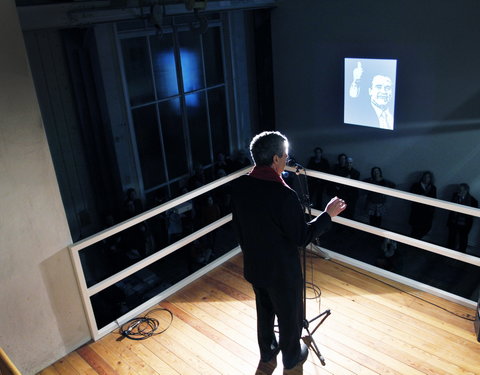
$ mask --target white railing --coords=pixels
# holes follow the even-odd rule
[[[458,212],[477,217],[480,217],[480,209],[415,194],[351,179],[312,170],[305,170],[308,176],[357,188],[367,190],[410,201],[428,205],[435,207]],[[387,238],[424,250],[480,267],[480,258],[407,236],[352,220],[338,216],[332,219],[333,221],[342,225],[373,234],[382,237]],[[415,288],[471,308],[476,308],[476,303],[470,300],[417,281],[399,275],[343,255],[330,250],[321,248],[332,258],[337,259],[368,271]],[[319,215],[322,211],[312,209],[312,215]],[[295,168],[286,168],[291,171],[295,171]]]
[[[78,242],[70,246],[70,252],[88,321],[92,337],[95,341],[115,329],[120,325],[151,307],[196,279],[240,252],[239,246],[186,278],[107,325],[99,329],[96,323],[95,316],[90,298],[103,290],[128,277],[232,220],[232,215],[230,214],[173,243],[117,273],[89,287],[86,281],[83,267],[80,258],[80,251],[103,240],[205,193],[234,180],[247,172],[250,168],[245,168],[154,208]],[[380,186],[311,170],[306,170],[306,174],[311,177],[342,184],[440,208],[459,212],[473,216],[480,217],[480,209],[470,207]],[[469,255],[393,232],[341,217],[335,217],[333,221],[342,225],[407,244],[418,248],[480,267],[480,258]],[[322,249],[331,257],[399,282],[472,308],[476,306],[475,302],[368,264],[326,249]],[[322,211],[312,209],[312,215],[319,215]],[[286,168],[294,172],[294,168]]]
[[[438,199],[426,197],[408,192],[398,190],[351,179],[311,170],[307,170],[307,175],[313,177],[350,186],[383,194],[394,197],[435,207],[458,212],[477,217],[480,217],[480,209],[445,201]],[[332,220],[346,226],[400,242],[454,259],[480,267],[480,258],[466,254],[427,242],[386,230],[341,217],[337,217]],[[318,215],[322,212],[317,210],[312,210],[312,214]]]
[[[248,167],[192,191],[138,215],[132,218],[80,241],[70,246],[70,252],[86,315],[92,337],[95,341],[115,329],[120,325],[174,293],[186,285],[236,254],[241,250],[237,247],[158,295],[122,316],[115,321],[99,329],[96,323],[95,316],[90,298],[105,289],[126,278],[210,232],[231,221],[231,213],[191,234],[143,259],[121,271],[89,287],[86,281],[85,274],[80,257],[80,251],[103,240],[153,217],[163,213],[181,204],[231,181],[246,173]]]

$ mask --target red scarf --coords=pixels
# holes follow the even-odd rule
[[[254,168],[250,171],[248,175],[255,178],[263,180],[270,181],[278,182],[282,184],[290,189],[290,187],[286,183],[281,176],[276,173],[270,166],[254,166]]]

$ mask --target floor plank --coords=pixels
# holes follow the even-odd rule
[[[324,367],[312,351],[303,367],[288,371],[283,370],[281,352],[276,360],[266,364],[260,363],[256,335],[256,317],[254,293],[250,284],[243,279],[243,256],[238,255],[158,304],[172,312],[174,319],[165,332],[142,341],[120,340],[119,332],[113,332],[98,341],[87,344],[42,371],[39,375],[60,375],[64,374],[107,375],[135,374],[144,375],[250,374],[261,375],[299,374],[314,375],[480,375],[480,344],[476,339],[472,322],[451,313],[466,317],[473,316],[475,311],[342,263],[314,257],[307,258],[307,280],[316,286],[307,290],[307,321],[312,319],[328,309],[332,312],[318,327],[312,337],[327,362]],[[152,308],[151,316],[159,321],[160,327],[167,327],[170,322],[169,314]],[[309,324],[311,332],[318,326],[319,319]]]
[[[81,357],[78,353],[74,351],[66,356],[65,358],[68,363],[81,375],[94,375],[98,373]]]

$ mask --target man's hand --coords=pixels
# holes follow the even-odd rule
[[[362,65],[360,61],[358,61],[356,66],[353,71],[353,81],[357,83],[358,83],[359,80],[361,80],[363,74],[363,70]]]
[[[337,197],[333,197],[327,204],[325,210],[330,216],[332,218],[338,215],[346,209],[347,205],[344,200],[341,199]]]
[[[350,87],[349,92],[350,97],[355,98],[359,97],[360,91],[360,84],[363,73],[362,62],[358,61],[356,66],[353,71],[353,80]]]

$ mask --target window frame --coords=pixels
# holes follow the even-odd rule
[[[167,26],[162,26],[161,33],[164,35],[168,34],[172,35],[178,94],[159,99],[155,79],[152,55],[151,37],[160,34],[159,30],[152,26],[140,29],[128,30],[119,30],[115,23],[115,36],[117,44],[117,56],[120,69],[120,78],[123,91],[125,110],[136,171],[138,192],[141,197],[158,190],[166,189],[169,196],[174,196],[172,189],[173,185],[187,179],[194,172],[194,162],[192,152],[192,141],[188,121],[188,109],[186,101],[187,95],[203,93],[205,100],[205,107],[208,131],[209,153],[210,163],[201,166],[205,169],[213,168],[215,162],[214,149],[212,135],[212,120],[210,114],[209,91],[223,87],[225,100],[225,110],[229,153],[233,150],[232,143],[233,129],[231,116],[232,112],[230,94],[231,96],[232,76],[229,71],[231,53],[227,49],[225,19],[208,20],[208,29],[218,28],[220,40],[223,74],[223,83],[207,86],[205,54],[203,38],[200,34],[201,65],[203,73],[203,88],[185,92],[184,81],[181,62],[179,38],[179,33],[191,30],[189,25],[184,23],[180,24],[175,24],[175,17],[173,17],[171,24]],[[153,104],[157,115],[155,119],[159,134],[161,154],[163,161],[163,169],[165,176],[165,182],[146,188],[144,184],[143,172],[141,166],[137,140],[132,113],[134,109]],[[146,39],[150,69],[155,100],[136,105],[131,105],[129,94],[123,55],[122,40],[141,37]],[[187,173],[171,179],[169,172],[159,104],[173,99],[178,99],[180,104],[180,113],[184,137],[184,148],[187,164]]]

